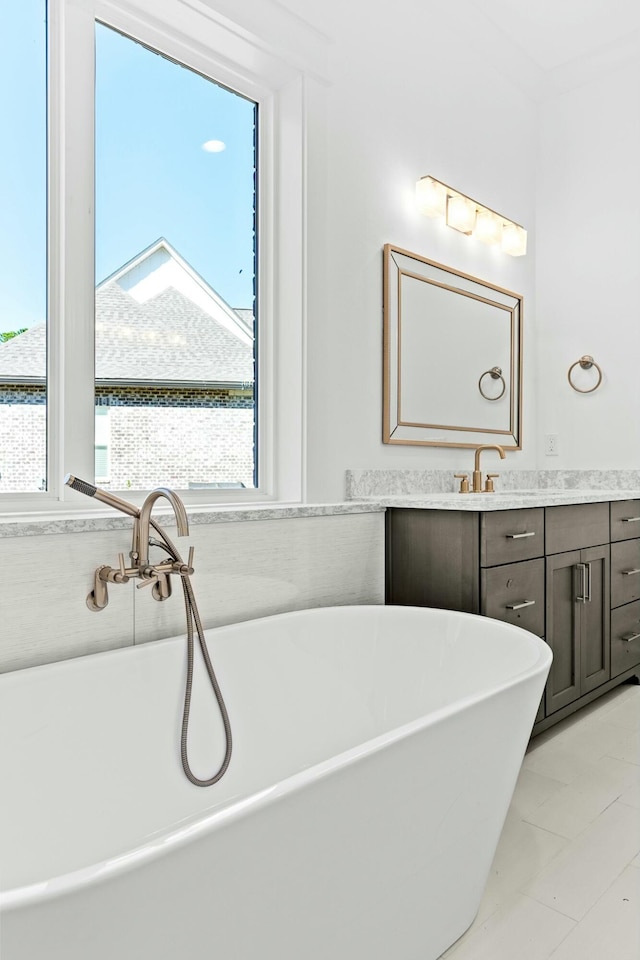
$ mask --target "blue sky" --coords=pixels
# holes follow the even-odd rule
[[[96,27],[96,282],[100,281],[163,235],[232,307],[251,307],[253,295],[253,148],[254,104],[161,57],[102,25]],[[0,110],[5,148],[0,154],[0,331],[41,322],[45,311],[46,180],[44,4],[42,0],[0,4],[0,29],[5,40],[0,66]],[[202,150],[204,142],[220,140],[226,147],[218,153]]]

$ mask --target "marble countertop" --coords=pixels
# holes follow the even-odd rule
[[[419,509],[477,511],[494,511],[597,502],[619,501],[633,499],[640,499],[640,489],[626,490],[587,490],[570,489],[564,490],[541,489],[496,491],[490,494],[429,493],[384,495],[380,494],[368,497],[359,497],[357,502],[370,502],[385,508],[396,507]]]
[[[255,521],[382,512],[386,508],[374,500],[354,500],[335,503],[317,504],[260,504],[243,506],[233,505],[220,505],[210,508],[187,506],[188,519],[191,525],[211,524],[224,522]],[[131,527],[132,519],[106,507],[93,510],[76,511],[69,513],[0,514],[0,537],[30,536],[115,530]],[[169,528],[175,527],[175,518],[172,512],[159,509],[153,511],[153,517]]]

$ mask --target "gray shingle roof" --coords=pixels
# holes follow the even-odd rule
[[[234,332],[179,290],[169,285],[155,296],[140,302],[121,285],[122,274],[115,274],[96,289],[96,379],[135,382],[168,382],[251,383],[253,379],[253,347],[247,336],[247,314],[251,318],[251,311],[242,311],[240,329],[244,334]],[[12,382],[45,378],[46,329],[43,323],[0,345],[0,380]],[[226,313],[233,318],[233,311],[225,305]]]
[[[96,379],[121,379],[141,381],[174,381],[251,382],[253,378],[253,348],[222,326],[179,291],[170,288],[143,304],[139,304],[114,281],[98,289],[96,299]]]
[[[6,380],[13,377],[19,380],[43,379],[45,375],[46,365],[45,361],[46,351],[46,328],[44,323],[31,327],[23,333],[6,342],[0,344],[0,379]]]

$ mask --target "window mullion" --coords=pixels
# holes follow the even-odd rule
[[[53,6],[60,21],[49,24],[52,35],[51,50],[57,53],[50,66],[50,305],[51,327],[49,357],[50,410],[49,454],[49,480],[51,492],[63,499],[65,489],[62,484],[63,474],[70,472],[92,481],[94,472],[94,149],[94,5],[64,2]]]

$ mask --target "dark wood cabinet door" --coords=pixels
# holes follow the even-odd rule
[[[580,665],[581,695],[586,693],[606,682],[610,676],[610,546],[604,545],[587,549],[581,551],[581,562],[586,565],[587,601],[580,604],[581,626],[581,650]]]
[[[544,575],[544,558],[540,558],[481,570],[481,613],[486,616],[513,624],[540,636],[544,634],[545,621],[544,598],[545,594]]]
[[[612,543],[611,548],[611,606],[614,608],[640,599],[640,539],[634,538]]]
[[[640,600],[634,602],[618,608],[612,611],[611,622],[611,674],[612,678],[635,666],[640,664]]]
[[[546,640],[554,654],[546,689],[546,716],[569,704],[580,696],[581,671],[580,658],[580,608],[583,604],[577,601],[582,581],[578,565],[581,561],[581,550],[548,557],[546,563]]]
[[[513,509],[502,511],[491,511],[480,514],[481,535],[480,548],[480,566],[487,567],[544,557],[544,508],[531,509]]]
[[[425,606],[462,611],[476,614],[480,612],[479,567],[479,520],[477,512],[420,510],[408,508],[394,508],[387,511],[386,562],[387,571],[386,602],[390,604]]]
[[[636,538],[640,535],[640,500],[628,500],[626,501],[615,501],[610,503],[611,511],[611,541],[613,542]]]
[[[545,536],[546,554],[554,554],[610,543],[610,525],[609,504],[605,502],[562,505],[545,508]]]

